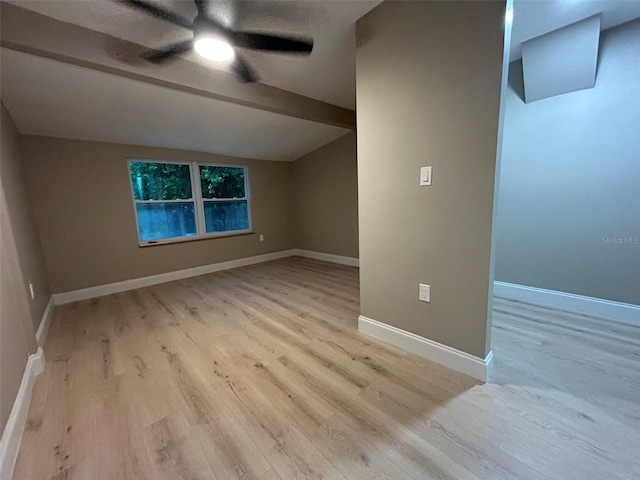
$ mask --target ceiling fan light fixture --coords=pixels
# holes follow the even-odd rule
[[[195,39],[194,46],[195,51],[201,56],[209,60],[220,62],[227,62],[233,60],[235,53],[233,48],[230,43],[225,40],[215,36],[207,35],[202,35]]]
[[[230,71],[238,76],[242,82],[254,83],[259,81],[259,77],[241,52],[234,52],[236,48],[286,54],[310,55],[313,49],[313,39],[286,35],[246,31],[237,31],[209,14],[210,7],[214,5],[214,0],[193,0],[198,12],[192,21],[161,6],[150,0],[117,0],[132,8],[191,31],[193,35],[188,39],[161,48],[144,51],[139,56],[150,63],[161,64],[177,59],[183,54],[195,50],[197,54],[211,61],[228,64]]]

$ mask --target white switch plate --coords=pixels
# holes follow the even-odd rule
[[[259,241],[262,242],[264,241],[264,236],[265,235],[261,234],[259,236]]]
[[[431,300],[431,296],[430,285],[423,284],[419,284],[419,300],[425,302],[430,302]]]
[[[432,183],[432,169],[431,165],[426,167],[421,167],[420,174],[420,186],[430,186]]]

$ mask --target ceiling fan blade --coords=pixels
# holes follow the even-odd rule
[[[193,40],[182,42],[159,49],[148,50],[140,55],[142,58],[152,63],[159,64],[163,63],[176,57],[180,54],[188,51],[193,48]]]
[[[232,65],[233,70],[240,78],[243,82],[250,83],[259,82],[259,77],[253,68],[247,63],[245,59],[236,53],[235,59]]]
[[[125,5],[139,10],[158,18],[188,29],[192,29],[193,25],[191,21],[181,16],[145,0],[115,0]]]
[[[233,32],[231,35],[232,43],[238,47],[259,50],[264,50],[276,52],[304,54],[308,55],[313,51],[313,40],[309,38],[303,38],[289,37],[251,32]]]

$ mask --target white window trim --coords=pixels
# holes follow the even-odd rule
[[[196,192],[199,199],[199,208],[201,212],[203,238],[212,238],[253,232],[252,226],[251,199],[250,185],[248,173],[248,165],[221,164],[205,162],[194,162],[197,172],[196,176],[197,180]],[[202,195],[201,188],[199,166],[232,167],[243,168],[244,172],[245,192],[245,197],[240,198],[218,199],[204,199]],[[204,202],[209,202],[219,201],[223,202],[236,201],[247,201],[248,229],[223,232],[217,232],[207,233],[206,229],[204,213]]]
[[[130,157],[127,161],[127,179],[130,189],[136,225],[135,226],[139,247],[154,245],[171,244],[204,239],[208,239],[253,233],[250,184],[247,165],[229,164],[205,162],[196,162],[134,158]],[[163,200],[136,200],[131,175],[131,162],[160,163],[183,165],[188,165],[190,169],[191,183],[191,198],[187,199]],[[183,236],[143,241],[140,237],[140,231],[138,215],[136,207],[138,203],[152,204],[157,203],[193,203],[195,208],[196,224],[196,234]],[[201,192],[200,166],[244,168],[245,197],[218,199],[204,199]],[[234,201],[247,201],[248,229],[207,233],[205,221],[204,202],[231,202]]]

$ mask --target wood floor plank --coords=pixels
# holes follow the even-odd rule
[[[198,441],[193,434],[185,417],[179,413],[162,418],[147,427],[146,426],[143,443],[152,456],[151,461],[153,478],[176,478],[183,479],[200,478],[204,479],[208,478],[221,480],[222,477],[217,476],[206,458]]]
[[[508,422],[499,416],[481,408],[477,405],[466,401],[464,395],[456,397],[449,397],[410,389],[403,385],[389,381],[380,380],[375,382],[360,393],[360,397],[364,399],[369,403],[404,424],[411,424],[426,417],[440,425],[453,435],[464,436],[470,429],[476,435],[483,438],[483,442],[498,447]]]
[[[334,407],[342,422],[354,429],[372,443],[382,443],[388,446],[390,452],[394,454],[398,463],[409,465],[417,471],[422,471],[429,478],[477,478],[452,459],[445,456],[433,445],[425,442],[409,429],[405,429],[385,413],[368,404],[350,396],[347,390],[319,375],[306,365],[299,363],[287,356],[279,357],[280,362],[297,381],[304,384],[311,393],[323,398]]]
[[[640,329],[600,319],[497,298],[494,305],[493,348],[495,361],[492,382],[485,384],[357,332],[359,308],[358,269],[299,257],[293,257],[60,306],[56,308],[45,348],[46,366],[36,383],[14,475],[15,480],[54,479],[212,479],[216,480],[369,479],[627,479],[640,477]]]
[[[282,480],[281,478],[273,468],[266,473],[262,476],[260,480]]]
[[[166,366],[170,376],[177,385],[185,407],[184,413],[193,427],[204,449],[207,453],[206,457],[216,474],[222,478],[238,478],[257,479],[269,470],[270,466],[247,432],[229,411],[217,392],[211,385],[202,371],[195,362],[195,357],[181,345],[176,333],[167,333],[165,339],[160,336],[158,346],[165,356]],[[175,325],[172,329],[179,330]]]
[[[275,470],[281,477],[289,479],[325,479],[346,480],[326,457],[321,454],[309,439],[296,426],[292,425],[286,413],[282,411],[249,382],[242,384],[227,380],[227,388],[222,388],[220,392],[230,410],[246,424],[254,439]]]
[[[371,442],[343,422],[337,416],[325,422],[310,438],[317,448],[321,450],[348,479],[377,480],[418,480],[423,477],[416,474],[402,462],[397,462],[390,456],[385,444],[378,442]]]
[[[542,436],[514,425],[509,425],[502,440],[501,449],[507,453],[543,473],[546,478],[553,477],[567,479],[599,479],[603,478],[625,480],[638,477],[631,472],[627,471],[626,467],[611,469],[611,463],[605,462],[602,457],[585,454],[577,450],[573,444],[550,441],[549,436]],[[528,440],[526,445],[519,441],[524,435]],[[544,451],[544,455],[531,453]]]

